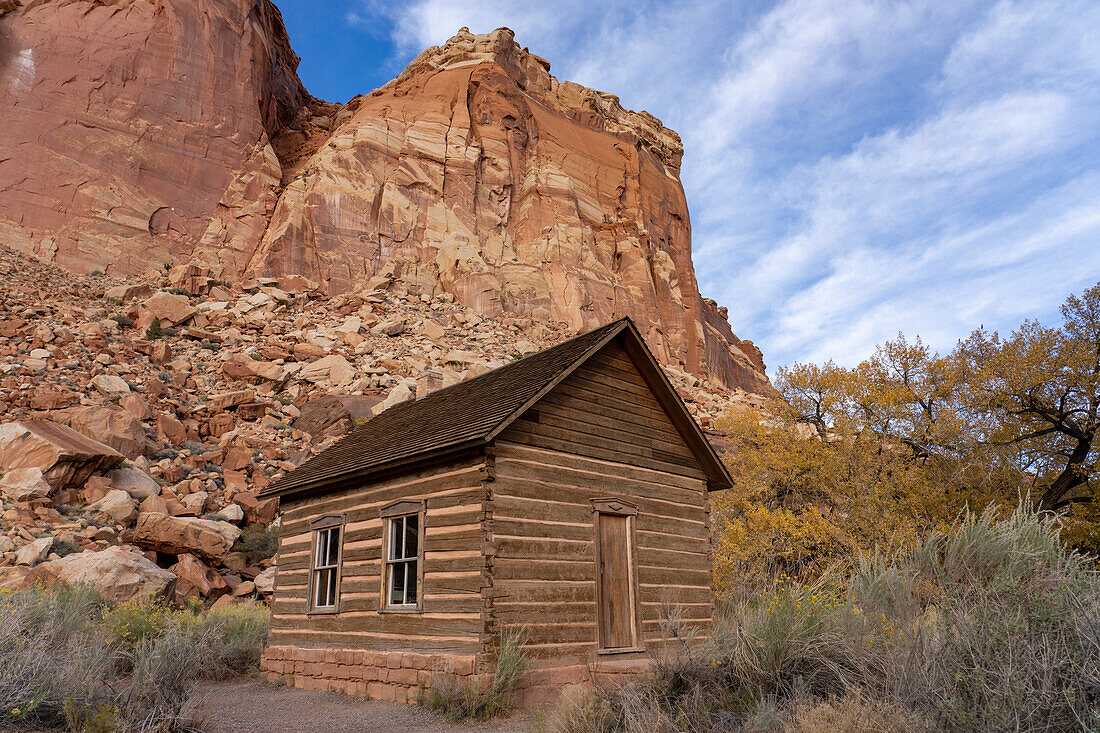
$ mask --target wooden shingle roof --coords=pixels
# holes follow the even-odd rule
[[[370,474],[409,462],[487,444],[553,387],[613,339],[623,334],[644,355],[639,368],[655,393],[678,428],[698,458],[704,471],[712,478],[712,489],[729,486],[729,475],[647,348],[630,319],[623,318],[474,378],[446,387],[419,399],[397,404],[352,430],[337,443],[275,481],[261,494],[282,496],[317,490],[331,483]]]

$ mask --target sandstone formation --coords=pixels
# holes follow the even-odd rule
[[[118,4],[97,0],[15,0],[0,7],[0,108],[5,109],[5,133],[0,139],[0,240],[78,271],[102,270],[134,274],[189,256],[207,245],[231,270],[246,259],[250,245],[263,230],[281,177],[274,141],[311,101],[294,72],[297,64],[276,8],[265,0],[159,0]]]
[[[9,113],[5,135],[0,138],[0,241],[78,272],[144,275],[181,262],[169,284],[189,292],[248,274],[316,284],[328,294],[383,287],[398,295],[449,295],[481,316],[560,320],[578,331],[630,314],[662,362],[727,388],[768,392],[760,351],[733,335],[722,308],[700,296],[693,271],[687,202],[678,178],[682,147],[679,137],[649,113],[625,110],[614,96],[553,78],[547,62],[517,45],[507,28],[476,36],[463,29],[442,47],[426,49],[394,82],[341,106],[312,99],[301,85],[281,17],[269,0],[157,0],[119,5],[92,0],[11,0],[0,7],[0,103]],[[121,300],[145,298],[137,323],[176,326],[193,316],[179,295],[125,286],[113,294]],[[283,379],[274,364],[256,373],[256,382]],[[343,379],[338,369],[317,379]],[[274,294],[257,293],[257,308]]]

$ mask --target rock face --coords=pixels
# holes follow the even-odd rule
[[[682,148],[679,137],[649,113],[624,110],[615,96],[553,78],[547,62],[518,46],[507,28],[476,36],[464,29],[444,45],[423,51],[396,80],[341,107],[309,98],[295,74],[297,62],[271,0],[156,0],[118,5],[91,0],[21,2],[0,16],[0,105],[9,110],[8,135],[0,137],[0,240],[71,269],[125,275],[148,273],[169,262],[195,263],[225,281],[244,276],[306,277],[329,295],[381,285],[400,295],[450,295],[482,316],[560,320],[580,331],[629,314],[662,362],[730,388],[767,392],[760,351],[733,335],[722,309],[699,295],[691,259],[691,233],[686,199],[678,177]],[[167,326],[182,306],[161,293],[156,310],[146,302],[138,325],[158,317]]]
[[[728,386],[757,392],[766,388],[760,354],[751,344],[737,340],[715,305],[700,298],[693,270],[688,206],[678,176],[683,149],[679,137],[650,114],[626,111],[614,96],[552,78],[547,62],[519,47],[508,29],[475,36],[464,29],[444,46],[423,51],[396,80],[368,96],[354,99],[337,114],[335,131],[282,193],[271,223],[250,267],[254,274],[306,274],[330,292],[350,291],[372,275],[392,279],[391,290],[430,295],[446,292],[479,313],[494,316],[504,313],[564,321],[585,330],[626,314],[633,317],[660,360]]]
[[[294,72],[298,59],[290,48],[279,13],[268,0],[159,0],[121,4],[89,0],[17,1],[0,5],[0,108],[5,109],[5,131],[0,146],[0,241],[82,272],[98,269],[120,274],[136,274],[191,255],[196,246],[231,266],[241,266],[266,223],[283,170],[275,150],[279,135],[310,101]]]

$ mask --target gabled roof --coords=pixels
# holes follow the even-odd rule
[[[319,490],[331,483],[361,477],[423,459],[486,445],[539,399],[618,336],[633,361],[708,476],[710,489],[727,488],[731,482],[728,472],[649,351],[630,318],[623,318],[477,377],[437,391],[422,398],[397,404],[351,431],[337,443],[271,484],[262,495],[289,495]]]

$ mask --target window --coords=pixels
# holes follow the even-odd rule
[[[422,607],[423,531],[424,510],[423,502],[402,501],[383,508],[384,536],[383,601],[381,609],[391,611],[419,611]]]
[[[310,611],[315,613],[336,612],[338,608],[343,521],[343,516],[330,516],[320,517],[313,522],[314,533],[312,566],[310,581]]]

